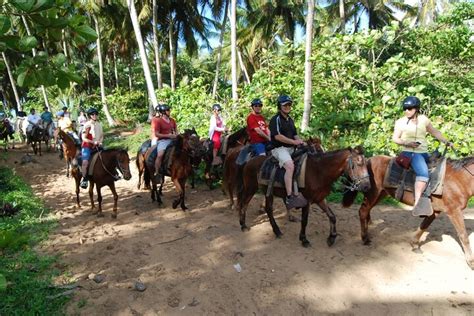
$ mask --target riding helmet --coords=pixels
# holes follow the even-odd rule
[[[402,103],[403,110],[414,108],[419,109],[421,105],[421,101],[417,97],[413,96],[409,96],[405,98]]]
[[[256,98],[251,101],[251,106],[253,107],[257,105],[263,105],[263,104],[260,98]]]
[[[57,112],[56,115],[56,116],[60,117],[64,117],[64,111],[61,110]]]
[[[87,110],[87,115],[97,114],[97,115],[99,114],[97,109],[96,109],[92,107]]]
[[[218,110],[216,111],[221,111],[222,109],[221,105],[217,103],[212,106],[212,110],[214,111]]]
[[[165,112],[170,110],[172,108],[169,105],[165,104],[161,104],[160,106],[159,104],[159,108],[158,110],[160,113],[165,114]]]
[[[278,108],[282,107],[280,106],[286,103],[293,103],[293,102],[292,98],[286,95],[280,95],[277,100],[277,104]]]

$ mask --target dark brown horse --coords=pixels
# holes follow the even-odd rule
[[[240,151],[243,147],[243,145],[239,145],[229,150],[228,151],[224,161],[222,186],[223,190],[229,197],[230,202],[229,207],[232,208],[234,207],[234,195],[235,189],[237,182],[238,166],[236,163],[237,158],[239,155]],[[314,138],[310,137],[306,142],[308,145],[308,152],[314,153],[321,152],[322,154],[323,150],[321,146],[321,142],[319,138]]]
[[[47,136],[44,136],[47,134],[43,127],[39,125],[35,125],[27,136],[27,141],[32,147],[35,155],[39,154],[40,156],[42,155],[41,144],[42,141],[46,142],[45,140]]]
[[[93,196],[93,190],[95,185],[97,187],[98,203],[98,209],[96,213],[98,217],[102,217],[102,198],[101,189],[104,185],[109,187],[114,197],[114,202],[112,218],[117,218],[117,207],[118,195],[115,188],[115,183],[119,178],[118,172],[120,172],[125,180],[131,179],[131,173],[129,167],[130,160],[127,151],[123,149],[108,149],[97,152],[98,158],[93,168],[92,174],[89,178],[90,182],[89,191],[89,195],[91,203],[91,210],[94,211],[95,207]]]
[[[66,175],[68,178],[69,176],[71,167],[72,167],[73,160],[76,159],[79,154],[80,150],[77,146],[75,142],[72,137],[65,132],[59,128],[57,130],[58,137],[62,142],[61,141],[61,146],[64,158],[65,158],[67,168]],[[77,161],[76,164],[77,166]]]
[[[7,119],[2,120],[4,121],[0,121],[0,141],[3,142],[4,150],[5,151],[7,151],[9,140],[12,140],[13,142],[12,148],[14,148],[14,144],[13,129],[10,123]]]
[[[171,161],[169,170],[165,170],[165,174],[162,176],[169,176],[174,184],[179,196],[172,202],[172,207],[176,209],[179,204],[184,212],[187,208],[185,204],[185,186],[187,178],[192,174],[193,170],[191,162],[193,156],[199,151],[201,145],[199,139],[196,135],[188,135],[187,133],[179,134],[170,146],[174,147],[173,151],[169,157]],[[150,156],[157,147],[150,147],[147,151],[144,157],[144,182],[146,186],[151,182],[151,197],[153,201],[157,201],[159,205],[162,205],[162,201],[158,189],[158,179],[152,176],[155,172],[154,162],[150,163],[147,163]],[[166,166],[169,164],[165,156],[162,163],[162,166]],[[164,180],[162,177],[161,182],[162,184]]]
[[[420,239],[422,235],[428,228],[433,221],[441,212],[445,212],[454,226],[463,249],[467,263],[474,270],[474,257],[470,245],[464,222],[463,211],[466,207],[469,199],[474,195],[474,156],[460,160],[448,160],[447,165],[442,196],[431,195],[434,213],[424,219],[415,233],[411,241],[412,247],[420,247]],[[374,156],[368,160],[368,169],[370,177],[371,189],[364,193],[364,200],[359,210],[359,214],[361,227],[361,237],[364,244],[370,244],[370,238],[368,232],[368,227],[370,220],[370,211],[383,197],[389,195],[394,196],[396,189],[387,189],[383,187],[383,183],[386,170],[391,158],[387,156]],[[348,192],[344,195],[343,206],[350,206],[353,202],[358,192]],[[406,191],[403,196],[402,202],[409,205],[413,205],[414,201],[413,193]]]
[[[206,148],[206,153],[204,157],[205,165],[205,175],[206,181],[210,189],[213,189],[214,182],[220,180],[223,167],[223,163],[218,165],[213,165],[213,143],[211,140],[207,140],[204,145]],[[247,143],[249,139],[249,137],[245,126],[234,133],[228,136],[226,142],[225,149],[223,145],[217,155],[224,162],[227,154],[232,148],[239,147]]]
[[[351,187],[356,190],[368,191],[370,185],[369,178],[365,159],[362,148],[358,146],[355,150],[350,148],[324,153],[309,154],[306,162],[305,187],[299,190],[309,202],[307,206],[302,209],[301,231],[300,229],[299,239],[304,247],[308,247],[310,244],[306,237],[306,228],[308,220],[309,208],[312,203],[316,203],[326,214],[330,221],[330,234],[327,239],[327,243],[329,246],[333,245],[337,236],[336,227],[336,217],[325,201],[326,196],[330,193],[332,184],[342,175],[346,174],[348,181],[352,182]],[[258,156],[250,160],[239,173],[237,178],[243,180],[238,182],[238,193],[237,206],[239,211],[240,223],[242,231],[248,230],[245,220],[248,205],[258,188],[257,175],[266,157],[262,156]],[[278,238],[282,234],[274,218],[273,211],[273,196],[266,197],[265,210],[269,218],[273,231]],[[283,198],[287,195],[284,188],[274,188],[273,195]]]

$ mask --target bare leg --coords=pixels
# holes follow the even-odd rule
[[[421,181],[416,181],[415,184],[414,189],[415,187],[415,198],[414,205],[417,205],[418,202],[427,185],[427,182]]]
[[[155,178],[159,173],[160,169],[164,152],[163,150],[160,151],[159,150],[156,158],[155,161]]]

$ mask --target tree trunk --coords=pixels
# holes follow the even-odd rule
[[[175,70],[176,62],[175,57],[174,36],[174,27],[172,14],[170,14],[169,17],[169,22],[168,35],[169,39],[170,59],[170,74],[171,88],[174,92],[175,88],[175,82],[176,68]]]
[[[131,19],[137,41],[138,46],[143,69],[146,82],[147,86],[148,95],[152,105],[154,109],[158,106],[158,102],[156,97],[153,83],[149,67],[146,53],[141,32],[138,21],[136,9],[134,4],[134,0],[129,0],[127,1]],[[152,114],[149,109],[149,119],[151,119]]]
[[[4,60],[9,78],[12,88],[14,93],[15,99],[17,106],[16,106],[18,111],[22,111],[22,105],[21,105],[19,96],[18,92],[16,88],[16,83],[12,73],[6,56],[4,52],[2,52],[2,56]]]
[[[341,33],[345,34],[345,26],[346,22],[345,11],[344,0],[339,0],[339,14],[341,21]],[[314,16],[314,13],[313,14]]]
[[[93,19],[94,19],[97,36],[98,36],[96,41],[97,47],[97,52],[99,64],[99,75],[100,83],[101,97],[101,101],[106,118],[109,125],[110,126],[115,126],[116,124],[111,115],[108,109],[107,103],[106,101],[105,90],[103,70],[103,66],[101,50],[100,29],[97,17],[94,15],[92,15]]]
[[[245,78],[245,83],[246,81],[247,85],[250,85],[250,81],[248,73],[242,58],[241,53],[238,49],[237,52],[240,66]]]
[[[212,94],[212,98],[215,99],[217,92],[218,81],[219,75],[220,66],[222,58],[222,48],[225,31],[226,24],[227,18],[227,14],[229,1],[227,0],[226,0],[225,5],[224,14],[221,28],[221,32],[219,41],[218,54],[216,64],[215,78],[214,81]]]
[[[310,116],[312,99],[312,66],[311,61],[312,45],[313,33],[314,11],[314,0],[308,0],[308,9],[306,25],[306,37],[305,60],[305,79],[304,102],[304,107],[303,116],[301,124],[301,130],[304,131],[308,129],[309,125]]]
[[[114,46],[113,50],[113,54],[114,72],[116,88],[118,91],[119,87],[119,80],[117,64],[116,48]]]
[[[237,0],[231,0],[231,13],[230,17],[231,35],[231,58],[232,80],[232,98],[234,105],[238,102],[237,85],[237,56],[236,39],[237,35],[236,24],[236,16]]]
[[[48,99],[44,85],[41,85],[40,88],[42,92],[45,104],[49,111],[51,111]],[[31,32],[25,17],[22,15],[21,17],[26,30],[28,35],[32,37]],[[33,57],[37,56],[36,55],[36,50],[34,47],[32,50]]]
[[[162,81],[161,64],[160,60],[159,43],[157,31],[157,0],[153,0],[153,18],[152,22],[153,34],[153,41],[155,57],[155,63],[157,79],[157,85],[158,89],[162,89]]]

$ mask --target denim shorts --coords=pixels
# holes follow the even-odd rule
[[[266,148],[265,143],[254,143],[256,144],[251,144],[251,149],[255,156],[264,155],[266,154]]]
[[[82,147],[81,152],[82,160],[85,161],[89,161],[91,157],[91,149],[86,147]]]
[[[172,140],[170,139],[162,139],[157,142],[157,152],[163,151],[171,144]]]
[[[401,154],[407,157],[411,157],[411,166],[413,169],[416,175],[416,181],[428,182],[429,180],[429,175],[427,163],[429,158],[429,154],[427,153],[416,153],[405,151],[404,150]]]

